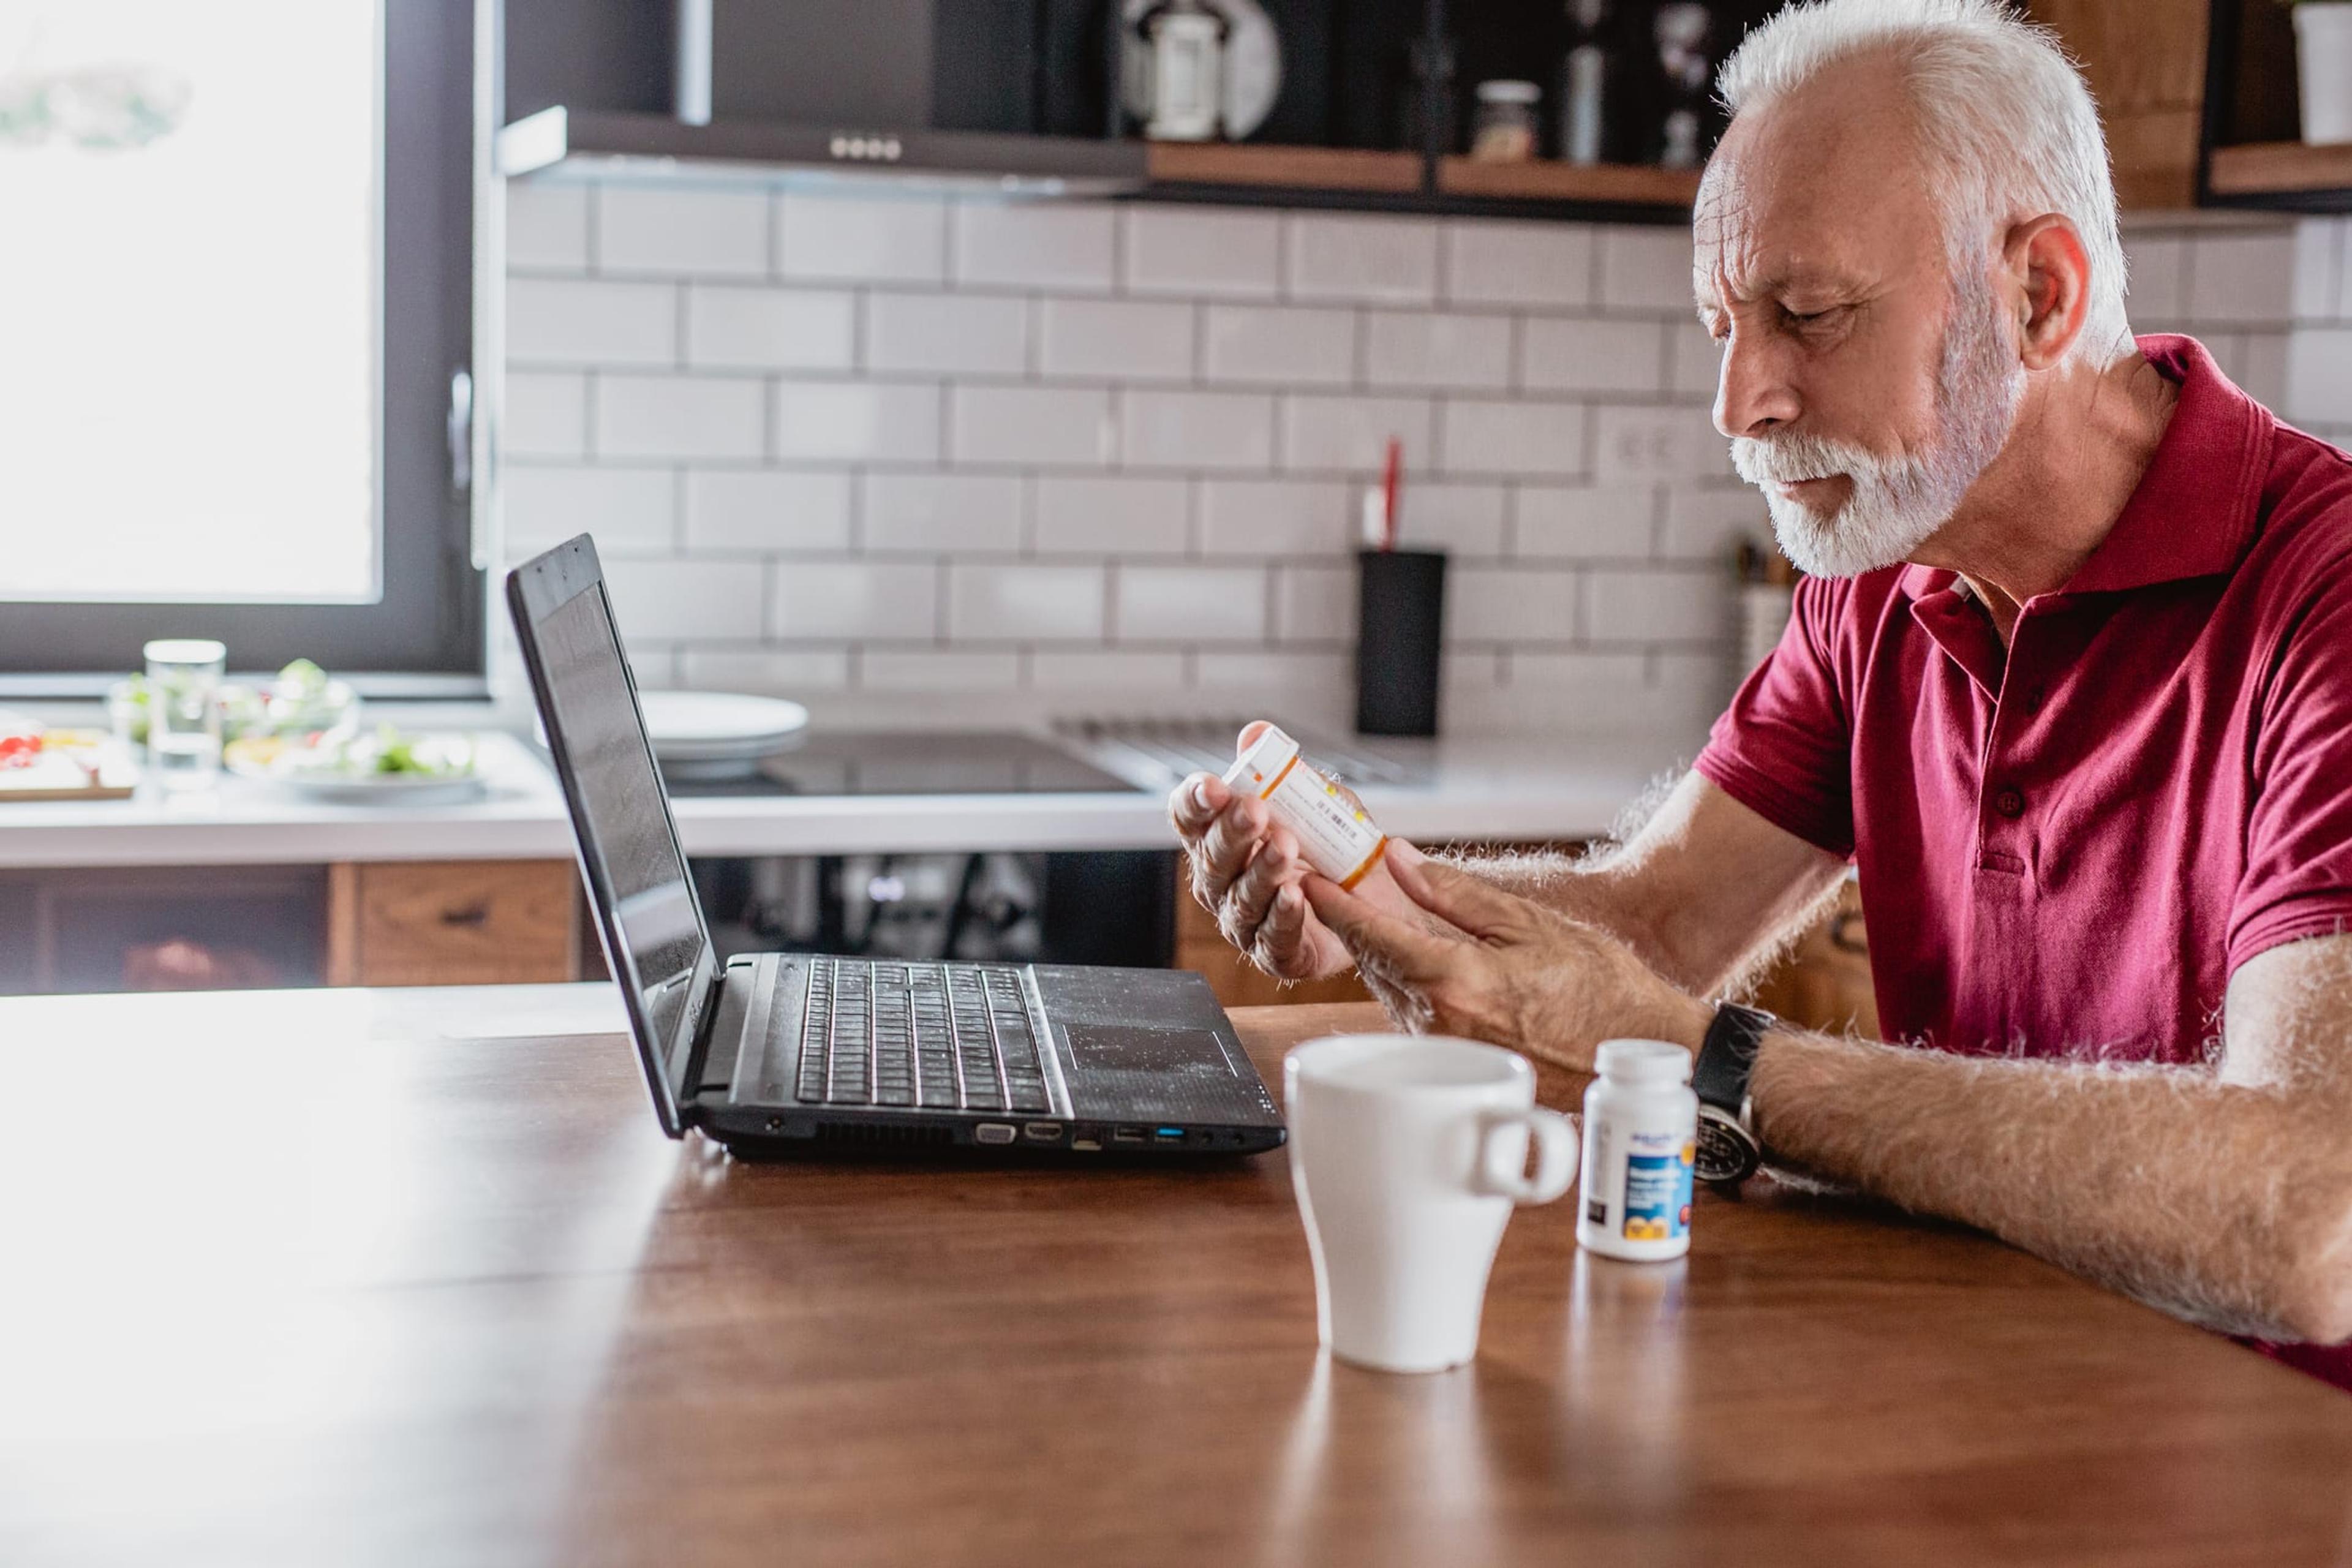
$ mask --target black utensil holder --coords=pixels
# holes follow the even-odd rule
[[[1429,737],[1437,733],[1446,555],[1440,551],[1360,551],[1356,730],[1360,734]]]

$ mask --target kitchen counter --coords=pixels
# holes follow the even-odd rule
[[[212,791],[120,801],[0,804],[0,868],[569,858],[573,843],[562,799],[547,767],[527,745],[505,733],[485,733],[479,755],[489,790],[475,802],[438,806],[326,805],[234,777]],[[1134,849],[1171,846],[1163,800],[1172,774],[1079,749],[1136,786],[1131,791],[1031,795],[833,795],[682,798],[673,811],[689,855],[699,857],[929,851]],[[1573,839],[1599,835],[1645,784],[1690,753],[1682,738],[1616,736],[1576,739],[1375,742],[1378,752],[1406,763],[1406,780],[1366,787],[1364,799],[1388,831],[1423,842]]]

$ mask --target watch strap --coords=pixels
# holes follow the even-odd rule
[[[1694,1063],[1692,1088],[1701,1100],[1745,1121],[1753,1064],[1763,1038],[1780,1023],[1771,1013],[1728,1001],[1719,1005]]]

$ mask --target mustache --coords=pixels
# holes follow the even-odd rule
[[[1730,444],[1734,467],[1743,479],[1758,487],[1843,476],[1859,479],[1878,476],[1889,466],[1886,459],[1856,444],[1812,435],[1793,433],[1767,438],[1732,437]]]

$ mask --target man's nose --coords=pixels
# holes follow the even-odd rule
[[[1772,345],[1735,331],[1724,349],[1713,413],[1715,426],[1726,437],[1761,437],[1776,426],[1793,421],[1801,411],[1801,404],[1787,374],[1783,355]]]

